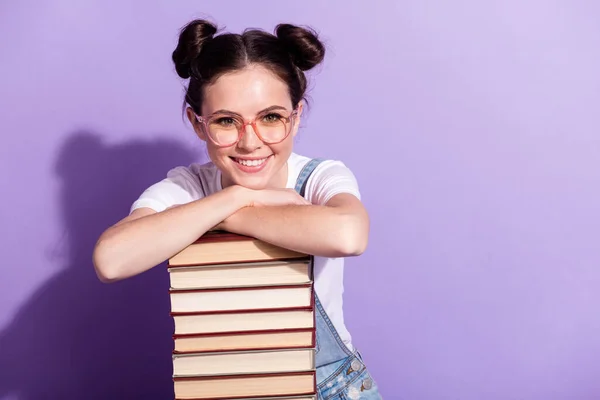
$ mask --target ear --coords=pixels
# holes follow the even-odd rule
[[[298,112],[296,116],[294,125],[292,129],[292,136],[294,136],[295,137],[298,131],[300,125],[302,112],[303,112],[303,101],[301,100],[298,105]]]
[[[206,136],[200,122],[198,121],[194,112],[192,108],[187,106],[186,110],[186,114],[188,118],[188,119],[192,125],[196,134],[201,140],[206,141]]]

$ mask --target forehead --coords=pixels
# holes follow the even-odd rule
[[[242,70],[224,74],[213,83],[205,87],[203,106],[203,114],[210,114],[218,110],[226,110],[233,111],[245,116],[251,116],[268,107],[275,105],[281,106],[291,110],[292,105],[287,84],[272,72],[260,66],[251,66]]]

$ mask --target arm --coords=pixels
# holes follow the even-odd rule
[[[336,257],[355,256],[363,253],[367,246],[369,229],[369,220],[367,212],[359,199],[353,195],[346,193],[341,193],[331,198],[325,205],[294,205],[259,207],[252,207],[241,209],[223,221],[220,227],[228,231],[254,237],[281,247],[313,255],[327,257]]]
[[[127,278],[145,271],[161,263],[187,246],[223,220],[248,204],[247,191],[237,186],[232,186],[214,194],[186,204],[171,208],[158,213],[148,208],[137,209],[133,213],[105,231],[100,237],[94,249],[93,260],[96,272],[102,282],[111,282]]]

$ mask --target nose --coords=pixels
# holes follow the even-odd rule
[[[257,136],[255,131],[251,124],[245,124],[243,134],[238,143],[238,148],[239,148],[248,152],[252,152],[258,148],[262,147],[262,142],[258,136]]]

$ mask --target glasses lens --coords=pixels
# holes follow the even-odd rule
[[[270,113],[259,118],[256,123],[260,135],[264,141],[274,143],[282,141],[288,134],[290,130],[292,121],[288,121],[284,116],[277,113]]]
[[[232,117],[226,116],[215,116],[209,120],[207,125],[208,133],[214,141],[220,145],[229,145],[235,143],[238,138],[239,127],[241,126],[241,122]]]

